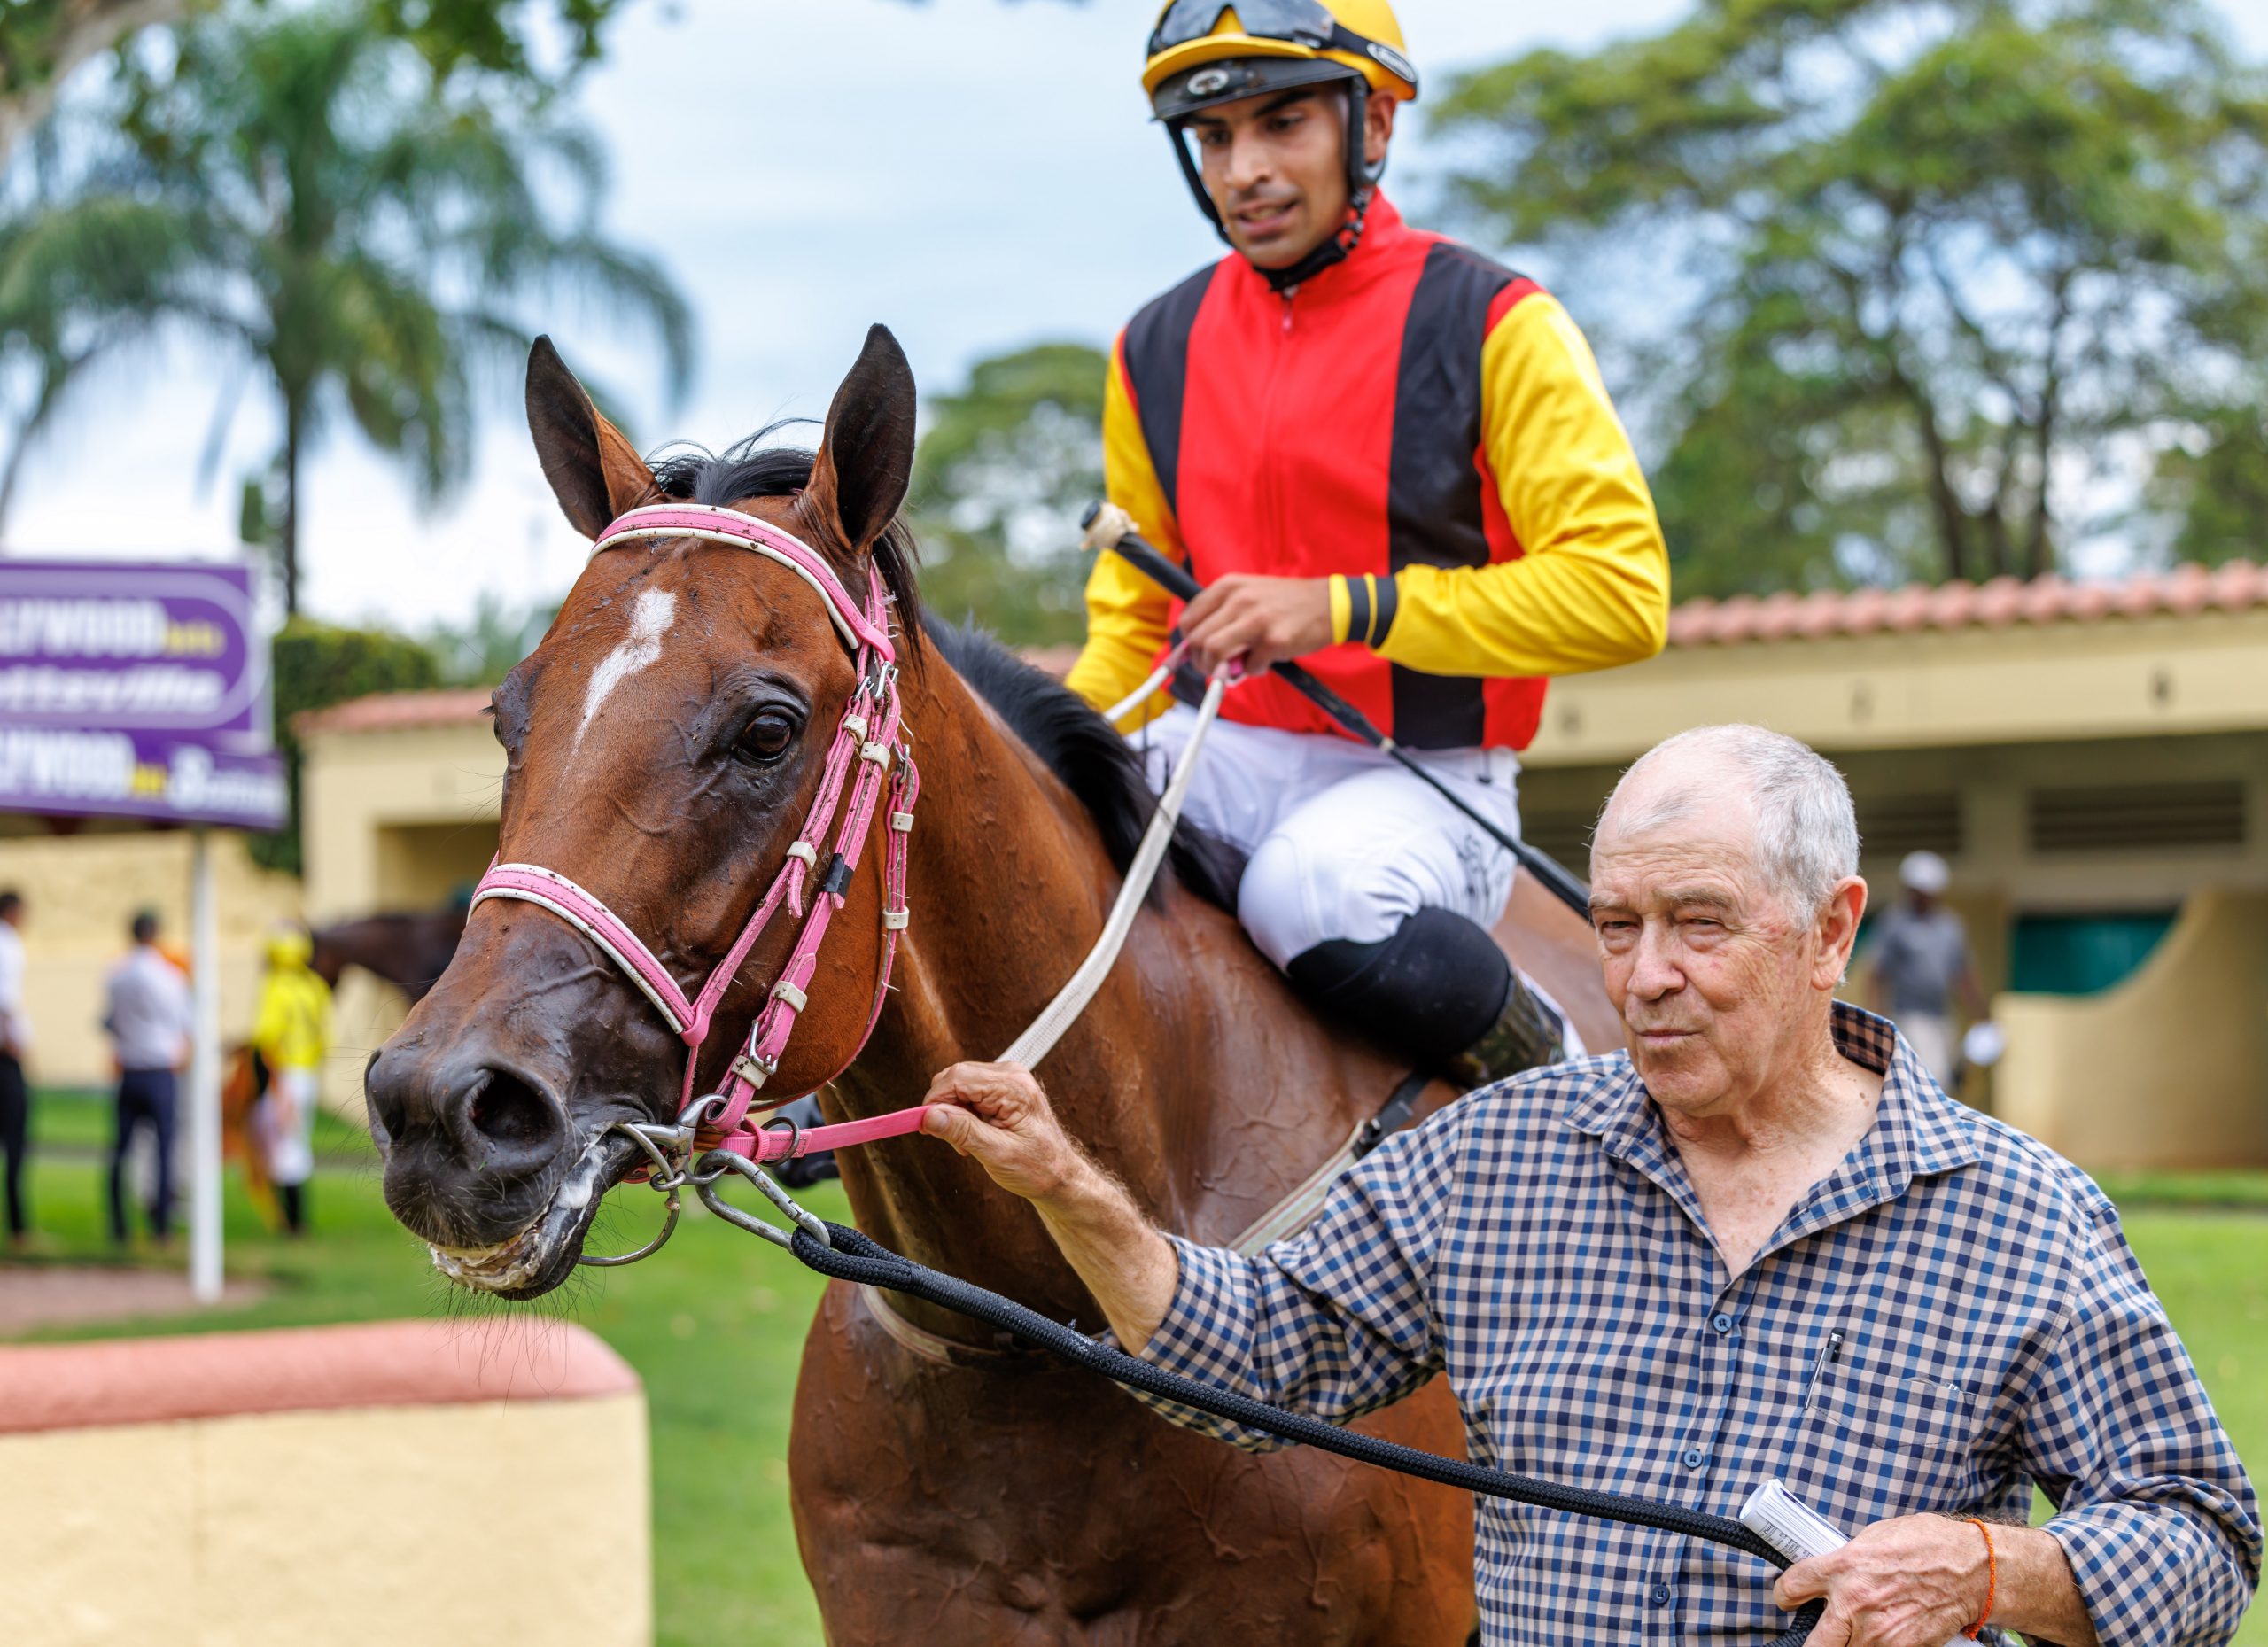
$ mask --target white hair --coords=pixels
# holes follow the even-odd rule
[[[1673,756],[1697,757],[1714,771],[1737,781],[1754,804],[1759,866],[1795,912],[1817,913],[1838,882],[1858,873],[1860,839],[1851,793],[1839,770],[1815,751],[1794,738],[1754,725],[1733,724],[1697,727],[1663,740],[1627,768],[1601,812],[1598,833],[1632,780],[1659,760]],[[1617,819],[1618,827],[1633,834],[1649,831],[1691,812],[1705,798],[1696,785],[1681,785],[1635,812]]]

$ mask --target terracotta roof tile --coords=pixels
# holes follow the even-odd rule
[[[1718,601],[1702,598],[1681,603],[1670,615],[1669,644],[1675,647],[1744,644],[1846,635],[2101,621],[2115,618],[2192,617],[2210,610],[2238,612],[2268,605],[2268,565],[2236,561],[2211,570],[2190,563],[2115,582],[2074,583],[2052,574],[2028,581],[2000,576],[1978,586],[1957,579],[1942,585],[1754,597],[1742,594]]]
[[[303,712],[293,719],[293,729],[301,739],[332,733],[357,733],[458,726],[479,721],[491,701],[490,688],[399,692],[368,695],[322,709]]]

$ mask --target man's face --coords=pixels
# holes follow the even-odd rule
[[[1189,120],[1204,183],[1234,249],[1263,269],[1291,268],[1342,225],[1349,205],[1345,149],[1346,99],[1336,85],[1256,96],[1202,111]],[[1365,148],[1382,159],[1392,128],[1394,100],[1380,92],[1371,97],[1366,112]]]
[[[1619,798],[1602,824],[1592,858],[1592,909],[1608,994],[1621,1017],[1632,1062],[1658,1103],[1697,1119],[1733,1113],[1813,1053],[1828,996],[1840,978],[1864,899],[1863,882],[1849,881],[1817,918],[1794,912],[1756,862],[1753,807],[1744,795],[1720,784],[1684,789],[1684,809],[1663,806],[1681,791],[1651,784]]]

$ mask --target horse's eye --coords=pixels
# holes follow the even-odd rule
[[[759,711],[746,726],[736,745],[736,753],[758,764],[770,764],[782,757],[791,744],[799,727],[794,717],[781,709],[770,708]]]

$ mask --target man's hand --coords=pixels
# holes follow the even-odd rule
[[[1000,1186],[1028,1200],[1045,1201],[1057,1198],[1089,1164],[1061,1128],[1035,1076],[1016,1064],[962,1062],[936,1074],[922,1102],[930,1107],[922,1120],[922,1130],[950,1143],[959,1154],[975,1160]]]
[[[1941,1647],[1980,1620],[1989,1594],[1987,1546],[1976,1527],[1941,1516],[1920,1514],[1869,1525],[1837,1550],[1798,1563],[1781,1574],[1773,1590],[1775,1604],[1790,1611],[1814,1597],[1827,1597],[1827,1610],[1810,1637],[1810,1647]]]
[[[1185,610],[1181,625],[1192,664],[1205,674],[1224,661],[1242,655],[1247,672],[1262,672],[1277,662],[1297,658],[1332,644],[1329,579],[1229,574],[1212,583]]]
[[[1177,1256],[1120,1183],[1085,1156],[1060,1126],[1039,1085],[1028,1070],[1013,1064],[961,1063],[937,1074],[927,1096],[922,1130],[977,1161],[999,1186],[1030,1201],[1065,1257],[1095,1296],[1124,1349],[1138,1355],[1163,1320],[1174,1299],[1179,1275]]]

